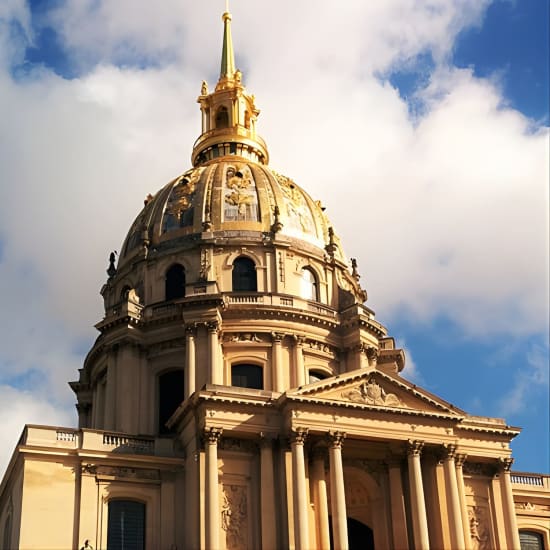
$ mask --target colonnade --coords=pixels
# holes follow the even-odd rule
[[[330,550],[328,491],[325,473],[326,447],[313,447],[310,456],[306,456],[304,447],[308,434],[307,428],[299,428],[291,433],[290,446],[292,469],[292,492],[290,505],[293,511],[293,539],[289,545],[296,550],[307,550],[314,545],[322,550]],[[426,550],[430,548],[429,524],[422,475],[421,455],[425,444],[420,441],[409,441],[407,445],[407,465],[410,501],[410,523],[406,520],[401,461],[400,457],[391,457],[386,461],[388,476],[391,517],[388,523],[388,540],[393,540],[393,547],[407,549],[412,541],[412,548]],[[450,548],[460,550],[472,550],[462,466],[466,457],[457,453],[454,445],[443,445],[440,463],[443,467],[445,491],[447,499],[447,523]],[[327,433],[328,461],[329,465],[330,509],[334,550],[348,550],[347,517],[342,449],[346,433],[336,431]],[[214,550],[220,547],[220,517],[218,463],[218,445],[223,429],[209,427],[205,432],[205,547]],[[277,512],[272,439],[261,436],[260,445],[260,458],[261,508],[260,512],[262,548],[269,549],[277,546],[278,533],[274,522]],[[508,461],[501,463],[498,481],[503,504],[506,527],[505,542],[512,548],[519,548]],[[315,512],[311,515],[308,479]],[[305,468],[307,458],[311,459],[309,471]],[[316,525],[309,526],[313,517]],[[313,532],[317,540],[310,540]]]

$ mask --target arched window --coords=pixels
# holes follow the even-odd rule
[[[107,544],[108,550],[144,550],[145,546],[145,504],[136,501],[126,500],[111,500],[108,505],[108,521]]]
[[[313,383],[328,378],[329,376],[328,374],[322,371],[318,370],[309,370],[309,383]]]
[[[225,128],[229,127],[229,118],[227,108],[222,106],[218,110],[216,114],[215,125],[216,123],[216,129]]]
[[[318,284],[316,276],[312,270],[307,267],[303,267],[301,274],[301,285],[300,294],[302,298],[313,301],[319,301],[318,288]]]
[[[244,257],[239,257],[233,262],[232,283],[233,291],[249,291],[253,292],[257,291],[257,278],[255,264],[251,259]]]
[[[164,373],[158,377],[158,431],[161,435],[174,433],[165,424],[175,411],[184,399],[184,370],[178,369]]]
[[[238,364],[236,365],[232,365],[231,372],[231,385],[239,387],[257,389],[263,389],[263,369],[261,366],[248,364]]]
[[[179,264],[175,264],[170,267],[166,273],[165,282],[165,300],[171,300],[180,298],[185,296],[185,286],[186,282],[185,277],[185,269]]]
[[[521,550],[545,550],[544,545],[543,538],[542,534],[534,531],[523,531],[523,530],[519,532]]]

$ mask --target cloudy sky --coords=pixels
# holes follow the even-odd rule
[[[270,148],[272,167],[291,177],[324,205],[351,258],[356,256],[372,309],[407,351],[408,365],[403,375],[473,414],[502,417],[524,429],[513,445],[517,471],[548,471],[548,200],[548,4],[540,0],[349,0],[336,3],[332,0],[233,0],[231,7],[237,63],[262,110],[259,129]],[[216,83],[221,47],[223,1],[162,0],[1,0],[0,5],[0,299],[0,472],[4,467],[25,423],[75,425],[74,397],[66,382],[77,379],[83,358],[96,336],[93,326],[103,315],[99,290],[105,280],[109,251],[118,249],[145,196],[190,167],[191,147],[199,132],[200,118],[196,100],[202,79]]]

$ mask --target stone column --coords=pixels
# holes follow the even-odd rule
[[[408,465],[410,486],[411,510],[415,548],[421,550],[429,550],[430,546],[429,541],[427,519],[421,468],[420,457],[423,446],[423,442],[417,441],[409,441],[407,449],[408,455]]]
[[[218,340],[218,322],[216,321],[206,323],[208,334],[209,364],[210,369],[208,379],[208,383],[215,384],[223,384],[218,360],[219,345]]]
[[[313,492],[315,509],[316,513],[315,515],[318,528],[318,546],[320,550],[330,550],[329,517],[327,491],[325,472],[325,462],[326,448],[316,448],[313,453],[313,458],[312,462],[311,475],[313,486]]]
[[[306,376],[304,362],[303,352],[303,348],[304,338],[300,336],[294,335],[294,358],[295,378],[295,382],[297,387],[304,385],[306,382]]]
[[[262,435],[260,442],[260,468],[261,482],[260,486],[261,502],[261,534],[262,548],[265,550],[271,550],[277,548],[277,525],[275,520],[276,516],[274,505],[275,501],[274,475],[273,464],[273,443],[271,438]]]
[[[463,474],[463,466],[467,457],[465,454],[456,454],[455,459],[456,474],[459,496],[464,536],[465,548],[467,550],[471,550],[472,548],[468,514],[464,481]]]
[[[401,469],[401,459],[397,457],[390,457],[387,461],[389,478],[391,510],[391,520],[393,540],[393,546],[402,550],[408,550],[408,540],[404,496],[403,491]]]
[[[510,471],[513,462],[513,458],[500,459],[499,475],[502,497],[504,511],[505,521],[507,528],[507,532],[508,546],[510,550],[520,550],[520,542],[512,490]]]
[[[273,387],[274,391],[280,392],[284,391],[283,369],[282,354],[282,341],[285,335],[284,333],[272,332],[272,361],[273,369],[272,369],[274,380]]]
[[[205,542],[207,550],[218,550],[220,546],[219,540],[220,524],[219,491],[217,446],[222,433],[222,428],[212,428],[206,428],[204,434],[205,438],[206,462],[206,492],[205,512],[206,519]]]
[[[196,351],[195,344],[196,328],[193,324],[185,327],[186,335],[186,353],[185,376],[184,398],[187,399],[195,392],[196,387]]]
[[[344,478],[341,449],[346,434],[342,432],[331,432],[329,435],[329,459],[330,477],[331,507],[333,530],[333,534],[334,550],[348,550],[347,518],[345,496]]]
[[[455,458],[456,449],[456,445],[444,445],[443,465],[445,477],[446,492],[448,496],[450,527],[451,538],[454,549],[461,550],[465,548],[463,524],[462,521],[462,514],[456,472]]]
[[[305,468],[304,451],[304,443],[308,432],[307,428],[299,428],[291,434],[291,443],[293,474],[294,517],[295,541],[295,546],[296,550],[310,550],[309,539],[308,516],[308,505]]]

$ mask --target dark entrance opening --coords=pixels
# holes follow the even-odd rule
[[[348,539],[348,546],[349,550],[375,550],[373,531],[366,525],[352,518],[348,517],[347,519]],[[332,548],[334,549],[332,523],[332,518],[329,516],[330,543]]]

